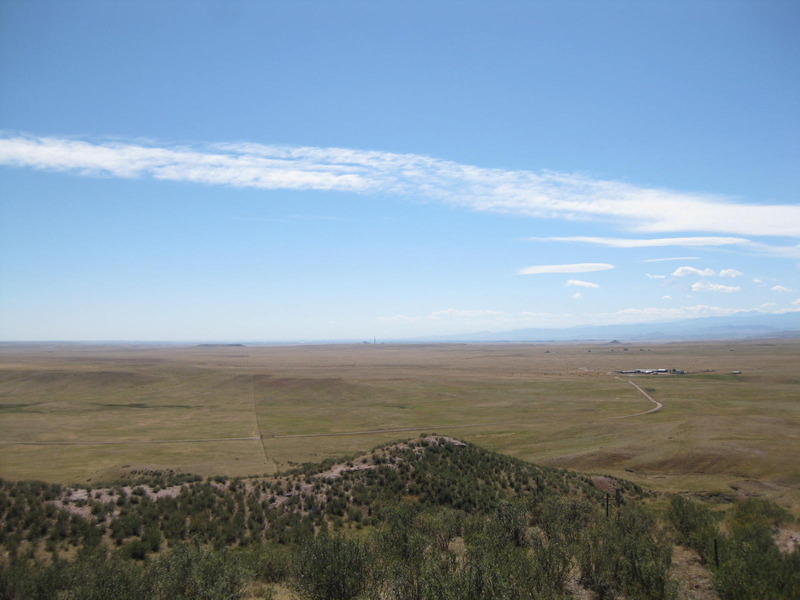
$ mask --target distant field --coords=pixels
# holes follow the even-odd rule
[[[379,345],[267,347],[192,347],[0,344],[0,477],[67,482],[112,480],[122,471],[139,468],[176,468],[193,473],[240,475],[271,473],[288,465],[365,450],[391,440],[431,432],[452,435],[494,450],[538,463],[620,476],[658,490],[731,491],[731,485],[743,493],[764,493],[800,511],[800,495],[800,341],[643,345]],[[672,368],[690,371],[688,375],[620,376],[612,371],[639,368]],[[632,379],[665,407],[658,413],[628,417],[654,406],[627,381]],[[15,442],[47,442],[53,445],[30,445]]]

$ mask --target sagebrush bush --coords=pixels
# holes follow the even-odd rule
[[[676,597],[676,587],[669,577],[672,549],[663,529],[651,512],[635,505],[626,505],[621,508],[614,518],[598,520],[589,529],[586,544],[580,558],[583,579],[589,588],[597,592],[600,600],[613,600],[621,596],[643,600],[670,600]]]
[[[667,511],[667,520],[675,530],[677,541],[697,551],[705,563],[711,565],[714,560],[714,542],[719,539],[720,535],[716,517],[708,506],[679,496],[673,496],[670,501],[670,505]]]
[[[760,499],[749,499],[736,505],[731,511],[728,521],[730,535],[724,538],[720,545],[720,567],[714,571],[714,582],[722,600],[795,600],[800,597],[800,548],[791,553],[782,554],[772,538],[773,529],[782,522],[792,519],[790,515],[771,501]]]
[[[340,535],[332,535],[324,532],[302,544],[295,561],[290,586],[299,597],[308,600],[350,600],[356,598],[366,591],[368,580],[368,559],[365,547],[358,541],[346,539]]]

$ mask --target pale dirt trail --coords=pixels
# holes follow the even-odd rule
[[[627,380],[627,382],[635,388],[651,402],[656,406],[648,411],[617,417],[613,418],[626,418],[650,414],[662,410],[663,404],[659,402],[654,399],[643,389],[638,385],[631,380]],[[626,381],[617,377],[615,378],[621,381]]]

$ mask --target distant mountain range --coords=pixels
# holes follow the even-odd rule
[[[545,342],[635,340],[642,341],[738,340],[761,338],[785,338],[800,337],[800,311],[780,314],[770,314],[753,311],[725,317],[708,317],[658,322],[596,326],[586,325],[563,328],[533,328],[494,332],[487,331],[473,333],[419,338],[415,341],[448,342]]]

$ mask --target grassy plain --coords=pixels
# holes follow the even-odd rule
[[[245,475],[270,473],[290,465],[364,451],[388,441],[429,431],[459,437],[493,450],[537,463],[623,477],[656,490],[728,492],[769,495],[800,514],[800,344],[794,341],[633,345],[573,344],[266,346],[218,347],[56,344],[0,344],[0,477],[69,483],[115,479],[122,471],[140,468],[171,468],[201,474]],[[691,372],[685,375],[620,376],[613,371],[639,368],[674,368]],[[661,412],[634,416],[654,406],[628,382],[630,378],[665,406]]]

